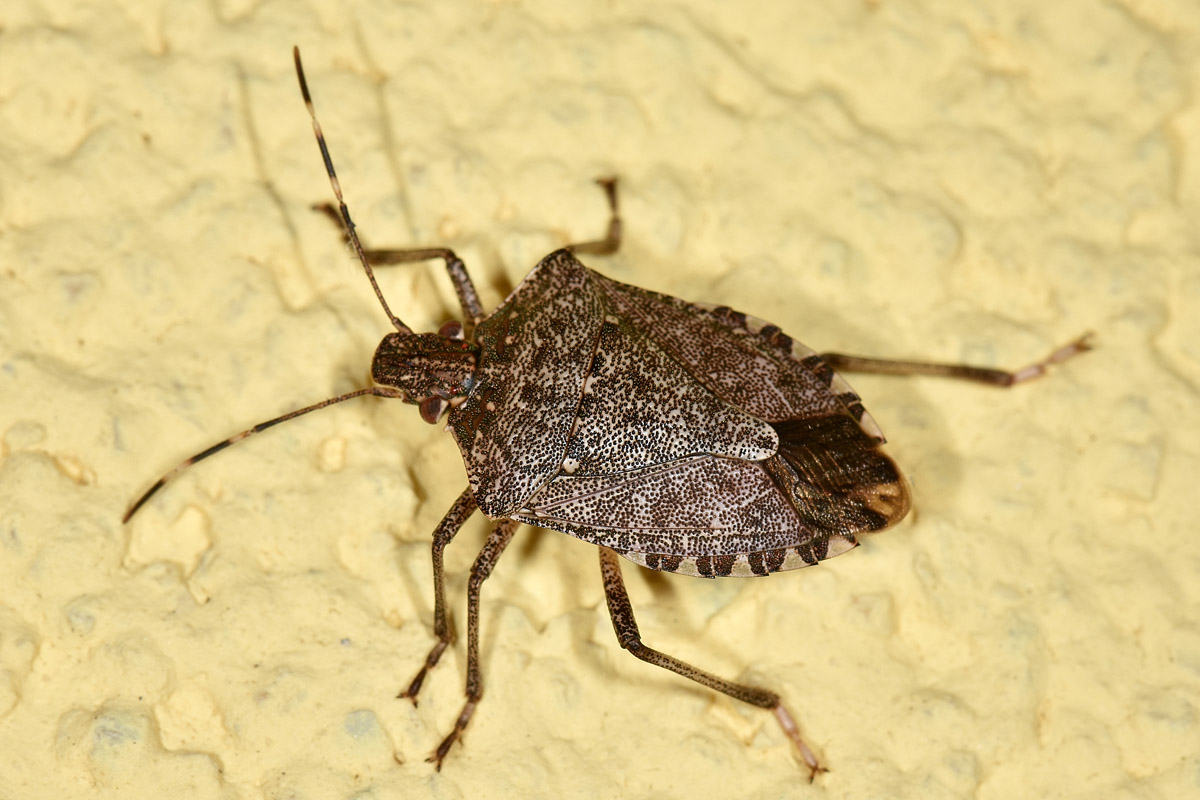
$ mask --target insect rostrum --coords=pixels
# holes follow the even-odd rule
[[[439,766],[468,723],[483,693],[478,651],[480,588],[521,522],[563,532],[597,545],[607,602],[620,645],[636,656],[755,706],[771,709],[811,772],[822,770],[776,693],[718,678],[642,644],[623,582],[617,555],[648,568],[705,577],[760,576],[813,564],[854,548],[859,533],[882,530],[904,517],[911,503],[906,485],[894,462],[880,449],[885,439],[859,399],[831,366],[881,372],[935,374],[1007,386],[1040,375],[1050,366],[1088,348],[1085,336],[1018,372],[952,365],[887,361],[813,352],[773,325],[722,306],[701,305],[613,281],[583,266],[575,254],[614,252],[622,235],[614,180],[601,181],[613,210],[606,238],[561,249],[546,256],[493,312],[485,315],[466,267],[449,248],[365,252],[350,220],[296,52],[297,73],[346,232],[395,331],[384,336],[373,357],[374,385],[270,420],[202,451],[157,481],[126,513],[126,520],[171,477],[202,458],[276,423],[366,393],[416,404],[426,422],[445,422],[463,457],[469,483],[433,534],[436,643],[402,695],[415,701],[425,676],[453,639],[444,599],[443,550],[476,509],[497,522],[472,568],[468,585],[467,700],[452,729],[429,759]],[[465,318],[434,333],[417,334],[392,314],[374,279],[371,264],[409,262],[444,259]]]

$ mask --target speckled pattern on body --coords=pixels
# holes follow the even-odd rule
[[[1200,544],[1193,501],[1200,460],[1200,5],[1194,0],[914,0],[612,3],[179,0],[6,0],[0,6],[0,796],[16,798],[681,798],[1174,800],[1200,795]],[[356,261],[311,205],[329,198],[289,56],[301,46],[352,210],[371,247],[452,246],[470,266],[484,308],[495,309],[545,253],[595,232],[604,208],[592,176],[620,175],[626,240],[619,256],[580,260],[614,280],[756,313],[817,350],[1015,367],[1085,329],[1097,331],[1097,351],[1019,393],[938,380],[846,374],[883,430],[913,492],[913,512],[883,536],[860,535],[854,555],[758,580],[702,580],[620,564],[646,642],[785,695],[831,772],[805,788],[785,737],[764,713],[636,661],[616,647],[593,544],[522,524],[482,591],[487,700],[449,766],[438,775],[422,760],[462,700],[463,647],[449,648],[416,707],[393,697],[431,645],[430,534],[467,486],[457,445],[408,406],[372,398],[347,403],[248,440],[188,474],[124,527],[119,515],[148,481],[190,453],[265,417],[366,385],[366,366],[387,325]],[[382,289],[415,330],[434,331],[459,308],[440,264],[386,268]],[[445,554],[450,621],[463,633],[466,575],[492,524],[475,512]]]
[[[771,325],[723,307],[701,306],[610,280],[586,268],[567,250],[546,256],[495,312],[476,327],[479,359],[469,393],[450,412],[447,429],[453,431],[466,463],[470,485],[481,510],[492,518],[513,518],[611,548],[644,567],[706,577],[763,575],[810,564],[854,547],[856,532],[880,530],[902,518],[910,506],[903,480],[892,461],[878,449],[883,437],[848,386],[815,354]]]

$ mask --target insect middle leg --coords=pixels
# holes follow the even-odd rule
[[[496,524],[472,566],[468,584],[468,650],[467,675],[465,693],[467,698],[451,732],[444,738],[435,751],[427,760],[435,764],[438,770],[454,742],[460,739],[482,695],[482,683],[478,649],[480,593],[483,582],[490,574],[497,560],[509,543],[519,523],[514,520],[502,520]]]
[[[720,678],[643,644],[640,635],[620,570],[619,556],[611,549],[600,547],[600,565],[607,603],[619,644],[642,661],[667,669],[740,701],[773,711],[785,733],[795,745],[810,771],[810,780],[823,770],[813,753],[800,736],[797,725],[777,694],[762,688],[736,683]]]
[[[1056,349],[1044,359],[1014,371],[960,364],[884,359],[825,352],[820,356],[830,367],[838,371],[899,375],[923,375],[965,380],[1003,387],[1009,387],[1039,377],[1047,372],[1049,368],[1091,348],[1092,333],[1088,332],[1069,343]]]
[[[458,532],[477,507],[472,491],[468,488],[460,495],[434,531],[432,545],[432,560],[434,587],[434,633],[438,640],[427,656],[424,663],[405,690],[400,692],[396,697],[412,699],[413,704],[417,705],[417,696],[428,671],[435,666],[445,650],[454,641],[454,634],[447,617],[445,600],[443,555],[445,548]]]

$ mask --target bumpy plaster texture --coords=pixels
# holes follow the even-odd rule
[[[643,2],[4,2],[0,25],[0,797],[540,797],[1181,797],[1200,792],[1200,544],[1192,501],[1200,471],[1200,168],[1200,9],[1192,0]],[[1100,348],[1038,383],[1010,392],[937,381],[851,377],[914,486],[915,511],[905,523],[828,564],[764,579],[706,581],[624,568],[647,642],[717,672],[778,689],[831,770],[810,787],[773,719],[635,661],[617,648],[603,604],[594,547],[524,527],[483,592],[486,698],[440,775],[423,761],[459,709],[465,658],[456,646],[430,678],[419,708],[395,697],[432,643],[428,533],[465,484],[453,441],[398,402],[361,400],[274,430],[204,462],[122,527],[124,506],[178,460],[262,418],[366,384],[368,359],[387,322],[335,231],[308,207],[330,196],[291,69],[290,45],[301,45],[345,189],[366,238],[375,245],[450,244],[467,260],[491,308],[555,245],[600,232],[606,209],[591,177],[619,173],[628,225],[623,252],[587,262],[616,279],[766,317],[814,348],[1018,366],[1090,327]],[[456,310],[445,274],[427,265],[387,270],[382,282],[398,314],[430,331]],[[477,519],[449,549],[450,592],[461,631],[465,571],[486,530]]]

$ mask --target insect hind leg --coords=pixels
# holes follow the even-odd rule
[[[1017,370],[1007,370],[962,364],[884,359],[834,353],[824,353],[820,355],[829,366],[838,371],[898,375],[916,375],[942,377],[969,381],[1003,387],[1010,387],[1044,375],[1050,368],[1092,348],[1092,333],[1088,332],[1067,344],[1056,349],[1044,359]]]
[[[619,558],[615,551],[600,546],[600,565],[607,603],[616,634],[621,647],[643,661],[664,668],[738,700],[772,711],[789,739],[793,742],[810,771],[810,782],[818,772],[827,771],[819,763],[812,751],[800,736],[797,725],[777,694],[765,689],[725,680],[643,644],[640,635],[620,570]]]

